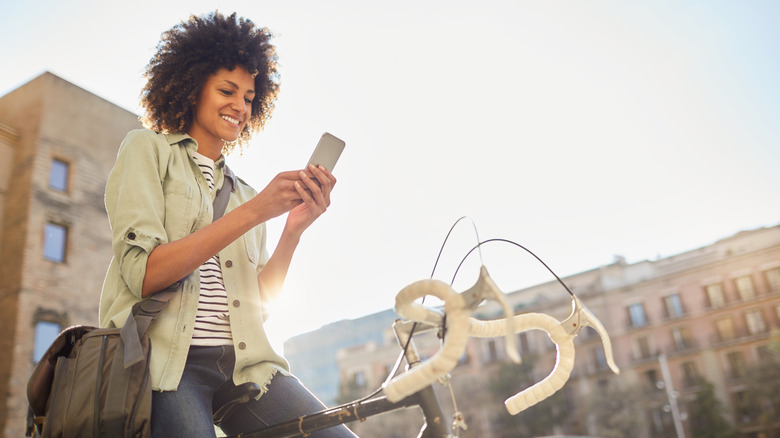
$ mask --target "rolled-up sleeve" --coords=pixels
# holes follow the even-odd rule
[[[165,148],[160,148],[153,133],[139,130],[130,132],[121,144],[114,167],[109,176],[106,188],[106,207],[112,232],[112,245],[115,259],[121,276],[131,292],[140,298],[148,257],[155,247],[168,241],[168,237],[164,226],[165,204],[163,182],[165,165]]]

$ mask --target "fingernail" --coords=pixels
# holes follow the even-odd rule
[[[307,177],[306,173],[303,171],[301,171],[299,172],[302,177]]]

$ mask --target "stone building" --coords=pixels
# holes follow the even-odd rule
[[[61,329],[76,324],[97,325],[97,309],[100,290],[111,255],[110,231],[104,207],[104,186],[120,143],[127,131],[141,127],[136,115],[78,87],[47,71],[0,98],[0,153],[4,158],[0,163],[0,315],[0,392],[4,397],[0,406],[0,429],[5,437],[23,437],[27,411],[26,382],[37,358]]]
[[[609,333],[620,376],[608,370],[601,338],[588,327],[575,338],[576,354],[572,375],[562,391],[563,395],[552,407],[532,406],[518,416],[529,425],[555,416],[555,430],[546,433],[597,436],[628,436],[629,432],[607,431],[623,420],[631,435],[645,438],[690,436],[697,395],[704,386],[702,378],[714,386],[716,398],[725,406],[724,418],[746,438],[769,437],[780,431],[780,399],[757,407],[748,400],[748,368],[779,356],[780,338],[780,225],[738,233],[707,246],[661,259],[628,264],[619,256],[614,263],[562,279],[600,320]],[[509,368],[503,340],[470,338],[461,362],[452,372],[456,406],[464,413],[469,427],[459,436],[485,438],[511,436],[502,434],[499,425],[508,418],[502,402],[494,393],[498,376],[507,369],[517,375],[528,372],[530,383],[497,381],[499,385],[510,387],[509,396],[544,378],[554,367],[557,352],[547,336],[538,330],[517,334],[516,344],[528,368]],[[343,392],[359,397],[381,386],[400,349],[391,334],[385,333],[383,342],[373,342],[343,350],[338,357]],[[571,300],[563,287],[555,280],[506,295],[517,313],[542,312],[563,321],[571,312]],[[407,410],[372,418],[352,426],[360,435],[378,437],[410,436],[396,433],[401,426],[417,431],[422,423],[421,414]],[[474,315],[480,319],[496,319],[503,315],[498,305],[489,302]],[[438,341],[424,338],[420,344],[422,357],[431,357],[438,349]],[[446,412],[454,412],[448,389],[435,384]],[[536,436],[527,430],[520,436]],[[611,408],[605,399],[613,398]]]

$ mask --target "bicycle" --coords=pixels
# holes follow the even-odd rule
[[[447,283],[433,279],[420,280],[405,287],[396,296],[395,309],[401,318],[393,324],[397,340],[402,351],[388,379],[378,390],[367,396],[349,403],[254,431],[241,434],[240,438],[286,438],[304,436],[315,431],[355,421],[363,421],[371,416],[417,406],[423,411],[424,424],[417,438],[448,438],[456,436],[459,428],[466,427],[461,413],[455,412],[451,423],[446,421],[442,405],[432,386],[456,367],[470,336],[485,338],[504,336],[507,355],[515,363],[521,362],[515,344],[515,334],[531,330],[545,331],[555,345],[557,353],[556,363],[549,375],[539,382],[508,398],[504,403],[508,413],[515,415],[552,395],[564,386],[573,371],[575,352],[573,339],[586,325],[594,328],[601,338],[608,367],[616,374],[620,374],[613,358],[611,342],[603,325],[582,303],[558,276],[537,256],[522,246],[504,239],[492,239],[479,242],[466,256],[486,243],[496,241],[512,243],[527,251],[546,267],[571,296],[572,312],[565,320],[559,321],[549,315],[537,313],[515,314],[482,263],[477,283],[459,294]],[[434,330],[442,341],[439,351],[426,360],[421,361],[412,336]],[[490,300],[498,302],[504,313],[504,318],[486,321],[477,319],[471,316],[483,303]],[[251,391],[244,391],[235,399],[223,404],[220,412],[215,414],[215,424],[228,416],[231,408],[257,394]],[[445,304],[437,308],[429,308],[415,301],[429,295],[435,296]],[[409,364],[408,369],[395,377],[403,358]]]

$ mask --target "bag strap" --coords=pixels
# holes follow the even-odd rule
[[[213,221],[215,221],[223,215],[227,206],[229,199],[229,194],[235,191],[235,176],[231,169],[223,163],[220,164],[223,166],[224,180],[222,186],[217,192],[213,205]]]
[[[129,367],[143,360],[144,355],[140,340],[146,332],[153,321],[178,291],[185,280],[183,278],[170,286],[145,298],[134,305],[130,314],[120,332],[124,345],[124,368]],[[213,221],[219,219],[225,212],[231,194],[235,189],[235,176],[231,169],[222,162],[224,177],[222,187],[218,190],[213,203]]]

